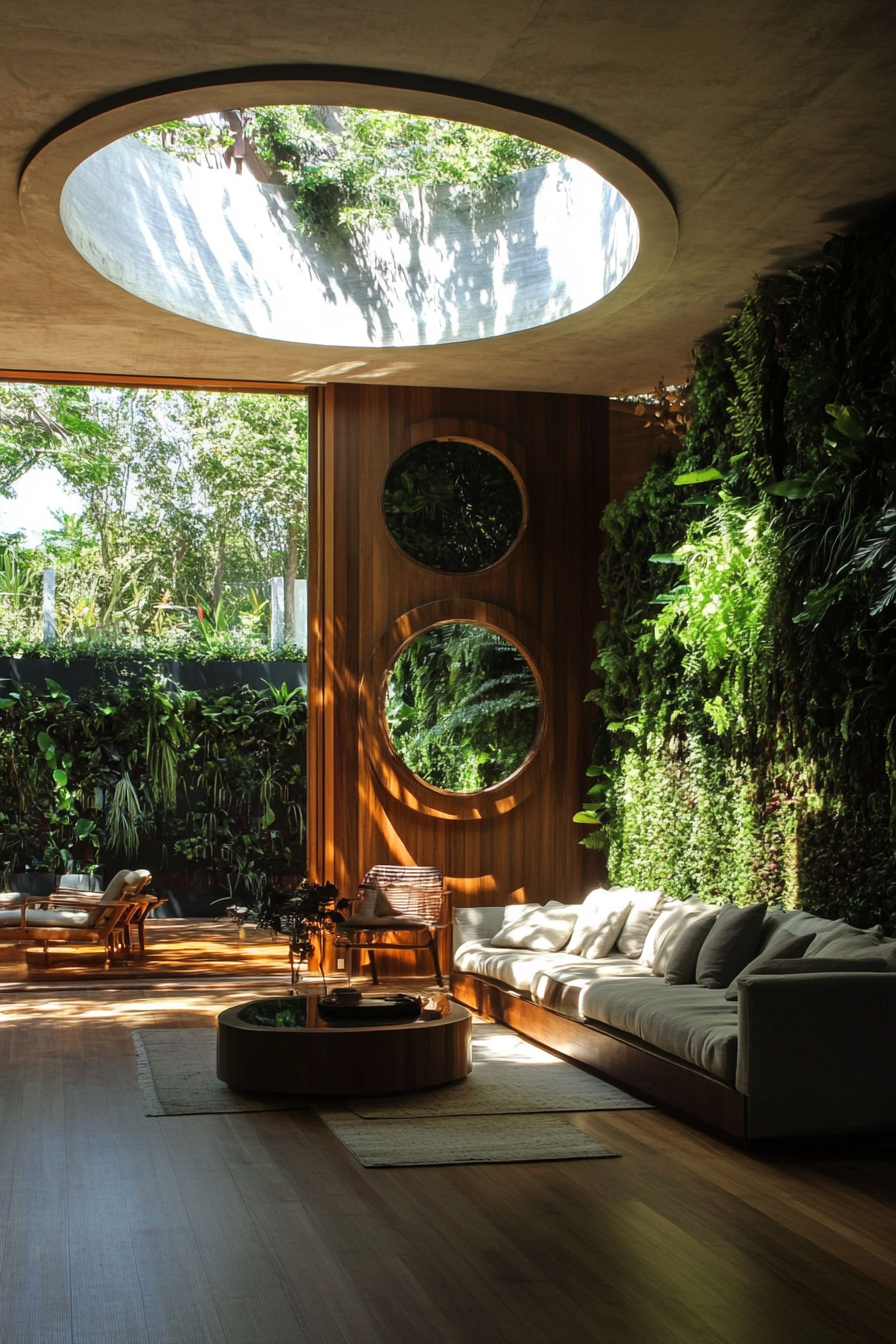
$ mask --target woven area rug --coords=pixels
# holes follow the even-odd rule
[[[620,1155],[575,1127],[563,1115],[483,1115],[401,1120],[389,1119],[367,1120],[350,1111],[318,1110],[318,1114],[359,1163],[366,1168],[532,1162],[613,1157]]]
[[[537,1145],[553,1131],[562,1141],[556,1156],[604,1156],[593,1149],[596,1144],[552,1112],[644,1108],[649,1104],[633,1099],[617,1088],[558,1060],[499,1025],[474,1023],[474,1070],[466,1081],[438,1089],[395,1097],[347,1100],[348,1112],[324,1102],[322,1112],[327,1123],[354,1154],[356,1126],[376,1122],[384,1126],[377,1149],[372,1133],[368,1139],[379,1155],[367,1165],[412,1165],[432,1162],[538,1160],[533,1157],[432,1156],[433,1153],[492,1151],[492,1140],[478,1137],[505,1131],[509,1137],[501,1150],[542,1151]],[[288,1094],[251,1094],[234,1092],[216,1077],[216,1032],[214,1027],[153,1029],[132,1032],[137,1058],[137,1072],[146,1116],[174,1116],[306,1109],[310,1101]],[[442,1120],[449,1127],[440,1138],[442,1126],[429,1132],[427,1156],[405,1163],[402,1155],[417,1148],[409,1139],[413,1122],[430,1125]],[[528,1149],[524,1135],[540,1135]],[[516,1122],[529,1118],[534,1122],[529,1128]],[[508,1126],[499,1125],[497,1117],[507,1118]],[[454,1121],[469,1118],[469,1123],[457,1126]],[[541,1118],[558,1122],[539,1126]],[[586,1154],[580,1139],[591,1145]],[[453,1125],[459,1140],[451,1139]]]
[[[166,1116],[304,1109],[308,1105],[304,1099],[286,1094],[242,1094],[234,1092],[216,1076],[216,1028],[155,1029],[132,1032],[137,1058],[137,1073],[146,1116]]]
[[[498,1024],[476,1023],[473,1029],[473,1071],[464,1081],[444,1087],[396,1096],[347,1099],[347,1104],[356,1115],[371,1119],[386,1119],[571,1112],[597,1110],[650,1109],[650,1104],[633,1098],[611,1084],[566,1063]]]

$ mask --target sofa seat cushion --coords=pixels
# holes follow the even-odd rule
[[[495,947],[489,939],[479,942],[469,942],[458,948],[454,958],[454,968],[463,973],[480,975],[498,981],[518,991],[526,993],[530,991],[533,976],[538,971],[557,968],[567,965],[583,965],[582,959],[563,952],[543,952]]]
[[[668,985],[654,976],[622,979],[601,978],[582,990],[579,1010],[584,1018],[621,1030],[726,1082],[733,1082],[736,1073],[738,1020],[736,1004],[726,1002],[723,990],[710,990],[693,985]]]
[[[534,972],[531,983],[530,992],[533,1002],[572,1018],[581,1019],[580,1001],[583,990],[601,979],[628,977],[653,977],[651,968],[640,965],[621,953],[614,953],[605,958],[593,961],[569,958],[569,964],[545,967]]]

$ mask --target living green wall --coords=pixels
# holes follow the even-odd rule
[[[896,231],[879,228],[829,241],[821,264],[762,282],[718,339],[700,348],[682,409],[667,399],[658,409],[671,427],[679,409],[688,423],[678,452],[661,456],[641,486],[608,507],[602,522],[608,538],[599,579],[609,616],[597,628],[597,737],[581,822],[589,827],[584,844],[605,849],[611,881],[663,887],[673,896],[748,902],[767,899],[866,925],[881,921],[892,933],[896,920]]]

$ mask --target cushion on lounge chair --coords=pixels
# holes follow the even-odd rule
[[[132,884],[139,880],[139,874],[130,870],[120,870],[109,882],[105,890],[102,894],[102,900],[113,901],[118,899],[125,884]]]

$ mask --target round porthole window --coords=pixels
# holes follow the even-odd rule
[[[501,560],[516,543],[524,524],[524,502],[518,479],[508,465],[496,454],[469,442],[458,440],[431,440],[408,449],[391,467],[384,486],[383,507],[387,528],[400,548],[416,562],[442,572],[463,574],[482,571]]]
[[[384,711],[392,747],[408,769],[423,782],[444,792],[466,794],[480,792],[505,782],[522,766],[537,745],[542,706],[539,685],[529,660],[517,646],[491,628],[474,622],[456,621],[425,629],[397,656],[387,676]]]

